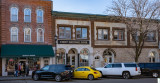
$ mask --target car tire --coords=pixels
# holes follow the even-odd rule
[[[129,79],[131,77],[129,72],[123,72],[122,77],[125,79]]]
[[[56,75],[55,78],[56,81],[58,82],[62,81],[62,79],[61,75]]]
[[[88,79],[91,80],[95,79],[94,78],[94,76],[90,74],[89,76],[88,74]]]
[[[153,78],[155,78],[159,77],[159,73],[157,72],[153,72],[152,75]]]
[[[39,79],[39,78],[38,74],[34,74],[33,79],[34,81],[38,81]]]

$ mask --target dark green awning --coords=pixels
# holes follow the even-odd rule
[[[1,57],[53,57],[54,55],[53,49],[51,45],[10,45],[6,44],[8,45],[2,45],[1,48]]]

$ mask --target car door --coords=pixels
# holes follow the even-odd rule
[[[50,65],[49,71],[51,75],[52,78],[55,78],[56,74],[56,67],[57,69],[56,65],[52,65],[51,67]]]
[[[82,78],[88,78],[88,76],[90,73],[90,69],[86,68],[83,68],[82,73]]]
[[[74,70],[74,78],[82,78],[82,73],[84,69],[85,68],[78,68]]]
[[[115,63],[117,64],[112,64],[112,70],[109,72],[113,75],[122,75],[122,64],[120,63]]]
[[[105,66],[102,72],[104,76],[105,75],[112,75],[111,70],[112,72],[112,64],[109,64]]]
[[[49,69],[50,66],[49,65],[44,67],[40,70],[41,72],[40,76],[41,74],[41,78],[51,78],[52,77],[50,72]]]

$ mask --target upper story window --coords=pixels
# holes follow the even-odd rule
[[[29,28],[25,28],[24,31],[24,42],[31,42],[31,29]]]
[[[113,40],[124,40],[124,34],[125,30],[123,29],[116,29],[114,30],[113,31]]]
[[[16,27],[12,27],[10,31],[11,31],[11,42],[18,42],[18,28]]]
[[[10,12],[11,15],[10,20],[14,22],[17,22],[18,20],[18,8],[14,7],[11,8],[11,14]]]
[[[42,9],[38,9],[37,12],[37,23],[43,23],[43,14],[44,14]]]
[[[71,27],[59,27],[59,38],[62,39],[71,39]]]
[[[24,22],[31,22],[31,9],[27,8],[25,9],[24,10]]]
[[[37,31],[37,42],[44,42],[44,30],[42,28],[38,28]]]
[[[156,32],[155,31],[151,31],[147,33],[146,41],[152,41],[150,42],[156,41]]]
[[[87,39],[87,31],[88,33],[87,29],[88,28],[76,28],[76,39]]]
[[[98,29],[98,40],[109,40],[109,29]]]

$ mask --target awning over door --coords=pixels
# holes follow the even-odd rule
[[[2,45],[1,48],[1,57],[53,57],[54,55],[53,49],[51,45]]]

